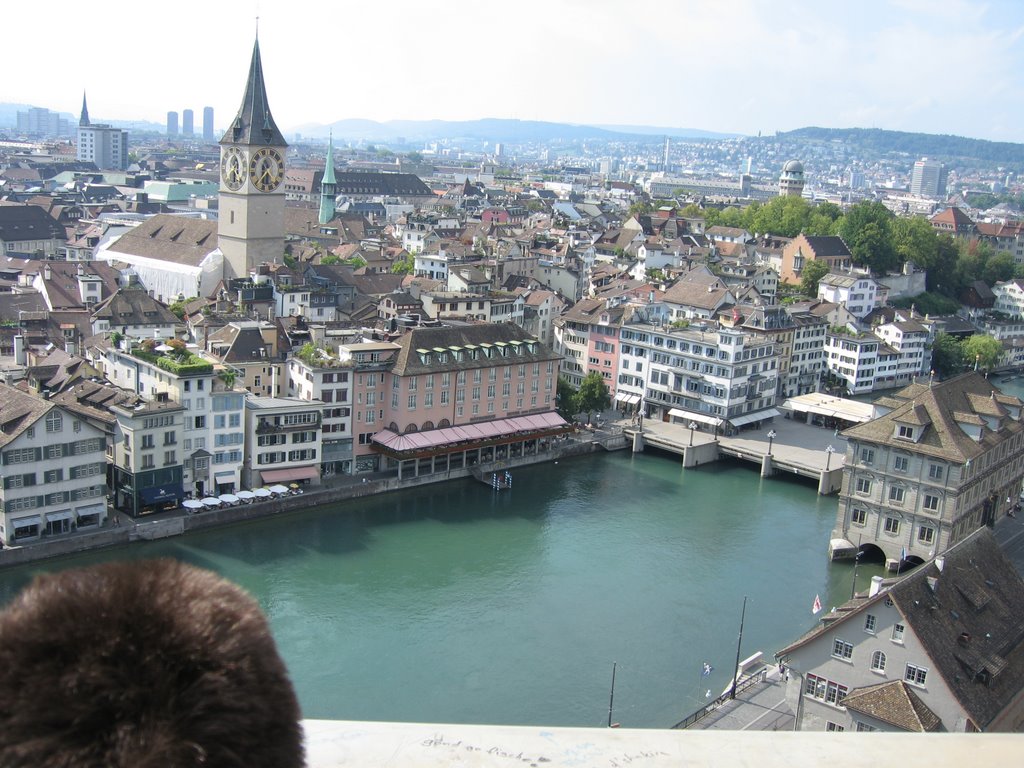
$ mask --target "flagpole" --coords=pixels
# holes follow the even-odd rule
[[[735,699],[736,695],[736,691],[738,684],[740,657],[743,627],[745,618],[745,609],[748,596],[744,596],[737,644],[736,661],[736,665],[734,675],[734,679],[730,698]]]
[[[617,663],[613,661],[613,666],[610,697],[608,716],[608,726],[609,728],[613,727],[612,723],[614,694],[615,680]]]

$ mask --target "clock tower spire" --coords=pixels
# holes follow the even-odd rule
[[[241,106],[220,142],[221,158],[221,179],[219,201],[218,241],[224,257],[224,279],[247,277],[261,263],[282,260],[284,253],[284,179],[286,142],[270,112],[264,78],[258,37],[255,42]]]

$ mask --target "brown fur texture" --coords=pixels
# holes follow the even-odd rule
[[[169,559],[107,564],[38,577],[0,616],[0,767],[9,768],[53,766],[61,768],[173,768],[180,766],[267,768],[296,768],[305,764],[298,702],[264,616],[256,602],[242,590],[213,573]]]

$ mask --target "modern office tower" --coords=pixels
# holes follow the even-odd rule
[[[941,163],[927,158],[923,158],[915,162],[912,173],[910,188],[911,194],[927,197],[938,197],[944,195],[946,191],[947,168]]]
[[[182,132],[184,136],[189,137],[194,136],[193,111],[190,109],[185,109],[182,113]]]
[[[62,119],[59,113],[51,111],[45,108],[32,107],[26,112],[17,112],[15,116],[18,134],[47,137],[66,136],[71,133],[70,124],[66,119]]]
[[[175,111],[167,111],[167,136],[177,136],[179,131],[178,120],[178,113]]]
[[[78,131],[77,159],[82,162],[92,162],[101,170],[123,170],[127,169],[128,149],[128,132],[105,124],[92,124],[88,115],[85,93],[84,95]]]
[[[214,131],[214,111],[212,107],[206,106],[203,111],[203,140],[211,142],[215,140]]]

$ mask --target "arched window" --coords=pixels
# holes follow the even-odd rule
[[[880,651],[876,651],[872,654],[871,661],[871,670],[878,672],[884,672],[886,664],[886,657],[884,652]]]
[[[438,424],[439,429],[440,428],[445,428],[451,426],[450,421],[446,418],[442,418]]]
[[[413,423],[406,426],[405,434],[414,433],[418,431],[418,426]]]
[[[428,419],[422,426],[422,431],[426,431],[434,429],[434,423]]]

